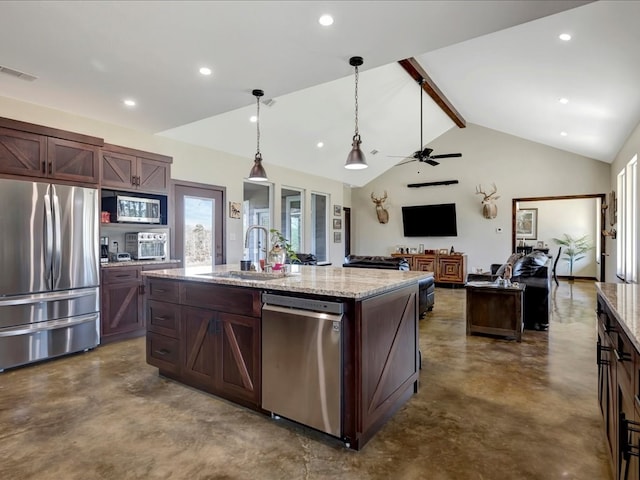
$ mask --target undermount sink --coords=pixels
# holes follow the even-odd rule
[[[281,279],[285,277],[286,275],[280,272],[268,273],[269,272],[246,271],[238,271],[218,272],[210,272],[199,274],[197,275],[204,276],[214,277],[221,278],[229,278],[245,280],[266,280]]]

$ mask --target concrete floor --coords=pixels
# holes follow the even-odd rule
[[[145,364],[143,338],[104,346],[90,352],[0,373],[0,479],[329,479],[490,479],[611,479],[597,400],[595,353],[595,288],[590,282],[562,283],[553,292],[553,314],[548,332],[525,331],[522,343],[498,338],[465,335],[465,291],[437,288],[435,309],[420,321],[420,342],[423,359],[420,390],[360,452],[345,450],[339,442],[289,423],[271,419],[158,376],[156,369]]]

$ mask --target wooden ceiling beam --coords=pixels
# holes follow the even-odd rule
[[[398,62],[415,81],[422,84],[424,90],[455,124],[460,128],[466,128],[466,121],[462,116],[455,108],[429,76],[423,68],[413,56],[399,61]]]

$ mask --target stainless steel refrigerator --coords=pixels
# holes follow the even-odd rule
[[[6,179],[0,179],[0,370],[95,347],[99,342],[99,254],[98,189]]]

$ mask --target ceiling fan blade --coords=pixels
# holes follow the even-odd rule
[[[453,153],[449,154],[444,154],[431,156],[430,158],[434,159],[443,158],[449,158],[460,157],[463,155],[460,153]]]
[[[434,160],[430,158],[425,160],[424,161],[424,162],[429,164],[430,165],[435,166],[439,165],[439,162],[437,162]]]
[[[398,163],[394,166],[398,166],[413,162],[417,160],[418,159],[409,159],[411,160],[407,160],[403,162]]]

